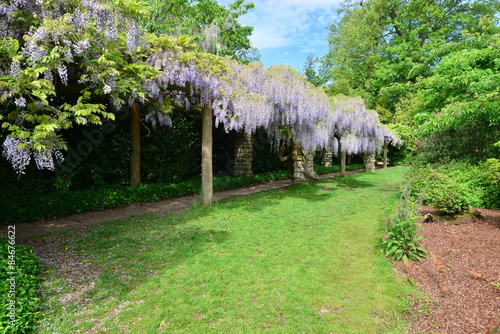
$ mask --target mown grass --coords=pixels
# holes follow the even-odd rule
[[[224,200],[208,209],[194,208],[181,213],[161,215],[143,215],[95,226],[88,231],[85,237],[65,246],[72,252],[85,255],[84,260],[100,270],[100,275],[82,292],[81,287],[64,284],[64,277],[46,276],[46,306],[39,333],[331,333],[401,333],[405,331],[404,313],[408,310],[409,294],[416,292],[410,284],[396,275],[377,247],[381,225],[399,197],[398,190],[405,168],[398,167],[371,173],[362,173],[326,180],[307,186],[293,186],[283,190],[273,190],[245,197]],[[61,297],[69,292],[74,296],[70,302],[61,303]]]

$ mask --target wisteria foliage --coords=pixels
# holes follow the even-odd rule
[[[356,154],[360,153],[375,154],[380,153],[384,140],[393,145],[401,145],[400,139],[391,132],[381,123],[377,112],[366,108],[362,99],[358,97],[349,97],[340,95],[331,99],[333,119],[335,119],[334,131],[332,132],[331,147],[335,155],[338,155],[339,150],[344,151],[348,154]]]
[[[211,104],[216,125],[221,125],[228,131],[241,130],[251,134],[259,128],[265,129],[277,148],[283,140],[292,140],[306,151],[332,146],[336,155],[339,142],[342,149],[349,153],[376,152],[386,136],[396,140],[380,123],[377,114],[365,108],[362,100],[358,98],[338,97],[330,100],[323,90],[315,87],[290,67],[279,65],[266,68],[259,62],[245,63],[203,52],[196,52],[192,39],[188,36],[156,36],[144,32],[134,17],[143,14],[140,1],[123,0],[120,8],[111,6],[108,2],[98,0],[48,1],[11,0],[0,4],[0,59],[0,102],[8,112],[0,115],[8,134],[3,144],[3,156],[10,161],[15,170],[23,172],[33,156],[39,168],[53,169],[55,163],[61,156],[59,150],[65,148],[64,141],[57,139],[57,130],[70,128],[73,124],[101,123],[102,118],[113,118],[114,114],[102,105],[90,103],[93,95],[107,96],[117,111],[125,104],[137,102],[148,105],[151,112],[145,119],[153,125],[171,125],[170,113],[174,104],[189,108],[194,104]],[[76,104],[57,104],[56,92],[63,92],[66,85],[75,85],[84,89]],[[14,17],[21,12],[33,18],[29,27],[17,24]],[[208,30],[206,39],[217,47],[217,31]],[[282,136],[282,129],[287,129],[292,135],[286,138]]]
[[[4,155],[17,171],[23,172],[28,154],[34,157],[38,167],[53,169],[54,163],[61,155],[59,151],[66,148],[64,141],[50,139],[57,138],[57,131],[68,128],[75,124],[100,124],[103,118],[114,118],[113,113],[100,104],[90,103],[91,95],[107,94],[119,109],[124,103],[120,96],[127,94],[135,99],[145,100],[147,92],[136,80],[139,72],[145,77],[157,75],[154,69],[148,70],[135,55],[147,42],[132,14],[140,12],[140,3],[133,5],[133,1],[123,1],[123,8],[110,6],[107,2],[94,0],[53,1],[39,0],[9,0],[0,2],[0,103],[3,107],[0,117],[7,132],[4,144]],[[62,103],[55,95],[64,95],[64,86],[77,86],[83,91],[75,104]],[[119,50],[127,50],[129,60],[124,61],[124,56]]]

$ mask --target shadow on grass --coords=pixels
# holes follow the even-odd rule
[[[306,200],[310,202],[320,202],[325,201],[335,196],[344,191],[352,191],[357,189],[374,187],[376,184],[358,179],[359,174],[353,174],[344,176],[336,176],[330,179],[322,179],[308,185],[292,185],[282,189],[270,190],[243,197],[235,198],[229,198],[221,200],[217,203],[223,203],[225,208],[229,210],[239,208],[240,206],[252,203],[253,205],[249,206],[248,211],[262,210],[265,208],[275,206],[287,199],[299,199]],[[253,202],[258,200],[258,203]]]
[[[160,215],[146,214],[96,225],[87,231],[86,236],[75,241],[73,246],[76,251],[86,254],[86,260],[100,269],[100,274],[96,281],[95,288],[86,292],[86,297],[95,297],[99,299],[128,293],[147,281],[148,277],[153,275],[159,271],[179,266],[203,251],[204,246],[211,243],[221,244],[230,238],[230,234],[227,230],[214,228],[207,229],[202,227],[189,224],[189,222],[207,214],[208,209],[192,209],[185,212]]]
[[[338,189],[351,190],[359,188],[363,188],[374,187],[373,183],[361,180],[357,180],[360,175],[367,175],[365,174],[358,174],[354,175],[337,176],[333,178],[320,181],[326,184],[334,189]]]

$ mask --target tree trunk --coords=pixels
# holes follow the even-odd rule
[[[141,180],[141,151],[140,122],[140,104],[135,101],[131,107],[130,130],[130,146],[131,150],[130,171],[130,186],[135,187]]]
[[[201,195],[202,199],[202,203],[205,207],[211,205],[213,201],[213,173],[212,158],[213,138],[212,134],[213,118],[211,103],[205,103],[203,107],[202,116],[202,191]]]
[[[252,176],[252,169],[253,147],[253,136],[241,131],[236,134],[235,143],[235,155],[234,176]]]
[[[345,175],[346,169],[346,151],[342,150],[340,150],[340,167],[339,174],[341,175]]]
[[[387,153],[388,147],[387,138],[384,138],[383,151],[383,168],[387,168]]]
[[[304,164],[304,169],[305,177],[309,180],[307,181],[314,180],[319,180],[319,178],[317,174],[314,169],[314,157],[315,153],[313,152],[304,152],[303,150]]]

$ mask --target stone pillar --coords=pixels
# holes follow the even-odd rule
[[[333,154],[331,150],[323,149],[322,156],[322,165],[325,166],[332,166],[333,156]]]
[[[365,168],[366,172],[374,172],[375,170],[375,161],[376,163],[375,155],[373,154],[364,154],[363,156]]]
[[[241,131],[236,134],[235,141],[235,155],[234,176],[251,176],[252,174],[253,145],[253,136]]]
[[[294,184],[308,184],[309,182],[307,178],[306,178],[304,162],[304,158],[302,150],[296,143],[292,143],[292,153],[291,153],[293,164],[293,170],[294,168],[292,179]]]

